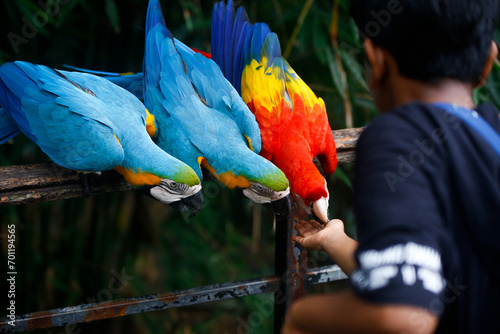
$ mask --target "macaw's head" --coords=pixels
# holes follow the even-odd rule
[[[280,170],[276,168],[277,172],[273,176],[269,175],[269,178],[258,180],[260,181],[254,180],[250,181],[248,187],[243,189],[243,194],[252,201],[256,203],[263,204],[270,204],[279,200],[285,197],[290,194],[290,189],[288,185],[288,181],[285,176]]]
[[[327,180],[323,179],[323,186],[313,186],[308,183],[307,192],[300,196],[298,192],[292,192],[295,200],[299,207],[307,213],[313,215],[315,219],[320,221],[326,224],[329,220],[328,216],[329,200],[329,194],[326,181]]]
[[[207,159],[203,159],[201,165],[226,186],[232,189],[241,189],[245,197],[259,204],[269,204],[279,200],[289,195],[290,191],[288,180],[283,172],[272,163],[250,150],[233,151],[231,161],[227,161],[223,164],[219,161],[214,161],[213,166],[208,163]]]
[[[329,194],[327,182],[314,163],[310,153],[304,150],[305,145],[301,145],[302,149],[298,148],[294,150],[290,147],[283,147],[282,154],[275,156],[273,160],[283,171],[287,175],[290,182],[291,193],[299,207],[307,213],[313,215],[314,218],[324,223],[328,222]],[[323,161],[322,156],[320,155],[318,160]],[[323,165],[324,170],[326,165]]]
[[[140,170],[134,171],[121,167],[115,169],[123,175],[128,182],[134,185],[140,186],[142,191],[148,196],[168,205],[184,213],[190,213],[189,217],[196,215],[201,209],[203,205],[203,196],[200,190],[202,187],[199,179],[193,170],[189,167],[185,166],[186,171],[176,173],[173,177],[169,178],[146,172]]]
[[[190,213],[189,217],[196,215],[201,209],[203,205],[203,196],[200,190],[202,188],[200,184],[189,186],[184,183],[180,183],[167,179],[162,179],[159,185],[153,186],[148,186],[144,189],[149,195],[163,203],[169,204],[169,205],[183,213]]]

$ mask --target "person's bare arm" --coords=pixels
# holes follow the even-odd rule
[[[322,295],[304,298],[294,303],[288,313],[281,334],[309,334],[332,333],[338,334],[345,333],[385,333],[410,334],[417,333],[422,334],[433,333],[437,327],[438,317],[424,309],[410,306],[398,305],[379,305],[366,302],[349,291],[330,295]]]
[[[298,222],[295,227],[300,235],[294,236],[293,240],[307,249],[314,250],[322,250],[328,253],[330,256],[349,277],[357,266],[357,263],[354,257],[354,253],[358,245],[356,241],[347,236],[344,231],[344,225],[341,220],[335,219],[330,221],[324,226],[314,220]]]

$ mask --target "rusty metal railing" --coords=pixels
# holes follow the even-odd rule
[[[13,326],[8,325],[4,318],[0,323],[0,333],[15,333],[39,329],[56,327],[107,319],[130,315],[198,304],[248,296],[257,294],[274,292],[279,295],[280,279],[276,275],[248,280],[205,286],[191,289],[151,295],[140,297],[67,307],[53,310],[36,312],[16,317]],[[326,266],[309,271],[304,278],[306,284],[315,284],[335,281],[345,279],[345,274],[336,266]],[[275,319],[279,319],[283,315],[275,313]]]
[[[294,225],[298,220],[307,218],[305,214],[295,207],[288,197],[274,204],[276,218],[275,275],[247,280],[211,285],[184,290],[131,298],[68,307],[16,316],[14,322],[7,318],[0,318],[0,333],[12,333],[70,325],[131,315],[135,314],[247,296],[264,293],[274,293],[274,332],[279,334],[287,310],[294,301],[305,294],[305,290],[309,285],[344,280],[348,277],[336,265],[311,269],[307,270],[307,252],[292,241]],[[39,201],[76,197],[83,195],[79,179],[74,172],[56,167],[51,163],[26,166],[22,168],[10,167],[0,167],[0,171],[12,174],[12,178],[0,180],[0,205],[13,205]],[[348,129],[333,131],[336,142],[340,162],[352,162],[354,158],[354,148],[358,137],[362,129]],[[102,182],[98,179],[91,195],[102,192],[127,190],[131,188],[114,175],[102,175]]]
[[[12,322],[7,318],[0,319],[0,333],[14,333],[40,329],[65,326],[75,324],[173,308],[258,294],[274,292],[274,333],[279,333],[288,308],[295,300],[305,294],[305,289],[308,285],[336,281],[346,279],[345,275],[337,265],[318,268],[307,271],[307,253],[292,242],[292,232],[294,224],[305,215],[290,204],[290,199],[286,197],[278,202],[274,208],[276,217],[275,275],[247,280],[204,286],[191,289],[138,297],[68,307],[46,311],[41,311],[19,316]]]

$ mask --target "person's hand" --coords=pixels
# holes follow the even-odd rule
[[[344,226],[343,222],[337,218],[329,221],[325,226],[316,221],[312,220],[307,221],[301,220],[295,225],[298,235],[294,236],[293,240],[305,248],[311,250],[326,250],[325,247],[326,243],[330,243],[334,242],[340,238],[345,237]]]

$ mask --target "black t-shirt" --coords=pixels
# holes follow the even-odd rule
[[[355,186],[355,212],[358,225],[359,249],[355,252],[359,267],[352,275],[351,283],[356,294],[367,301],[386,304],[403,304],[426,308],[441,318],[437,333],[500,333],[500,158],[484,138],[459,119],[435,106],[418,103],[411,103],[384,114],[371,123],[362,134],[358,143]],[[475,110],[500,134],[500,121],[498,112],[492,105],[481,105]],[[423,321],[416,316],[407,321],[418,330]]]

